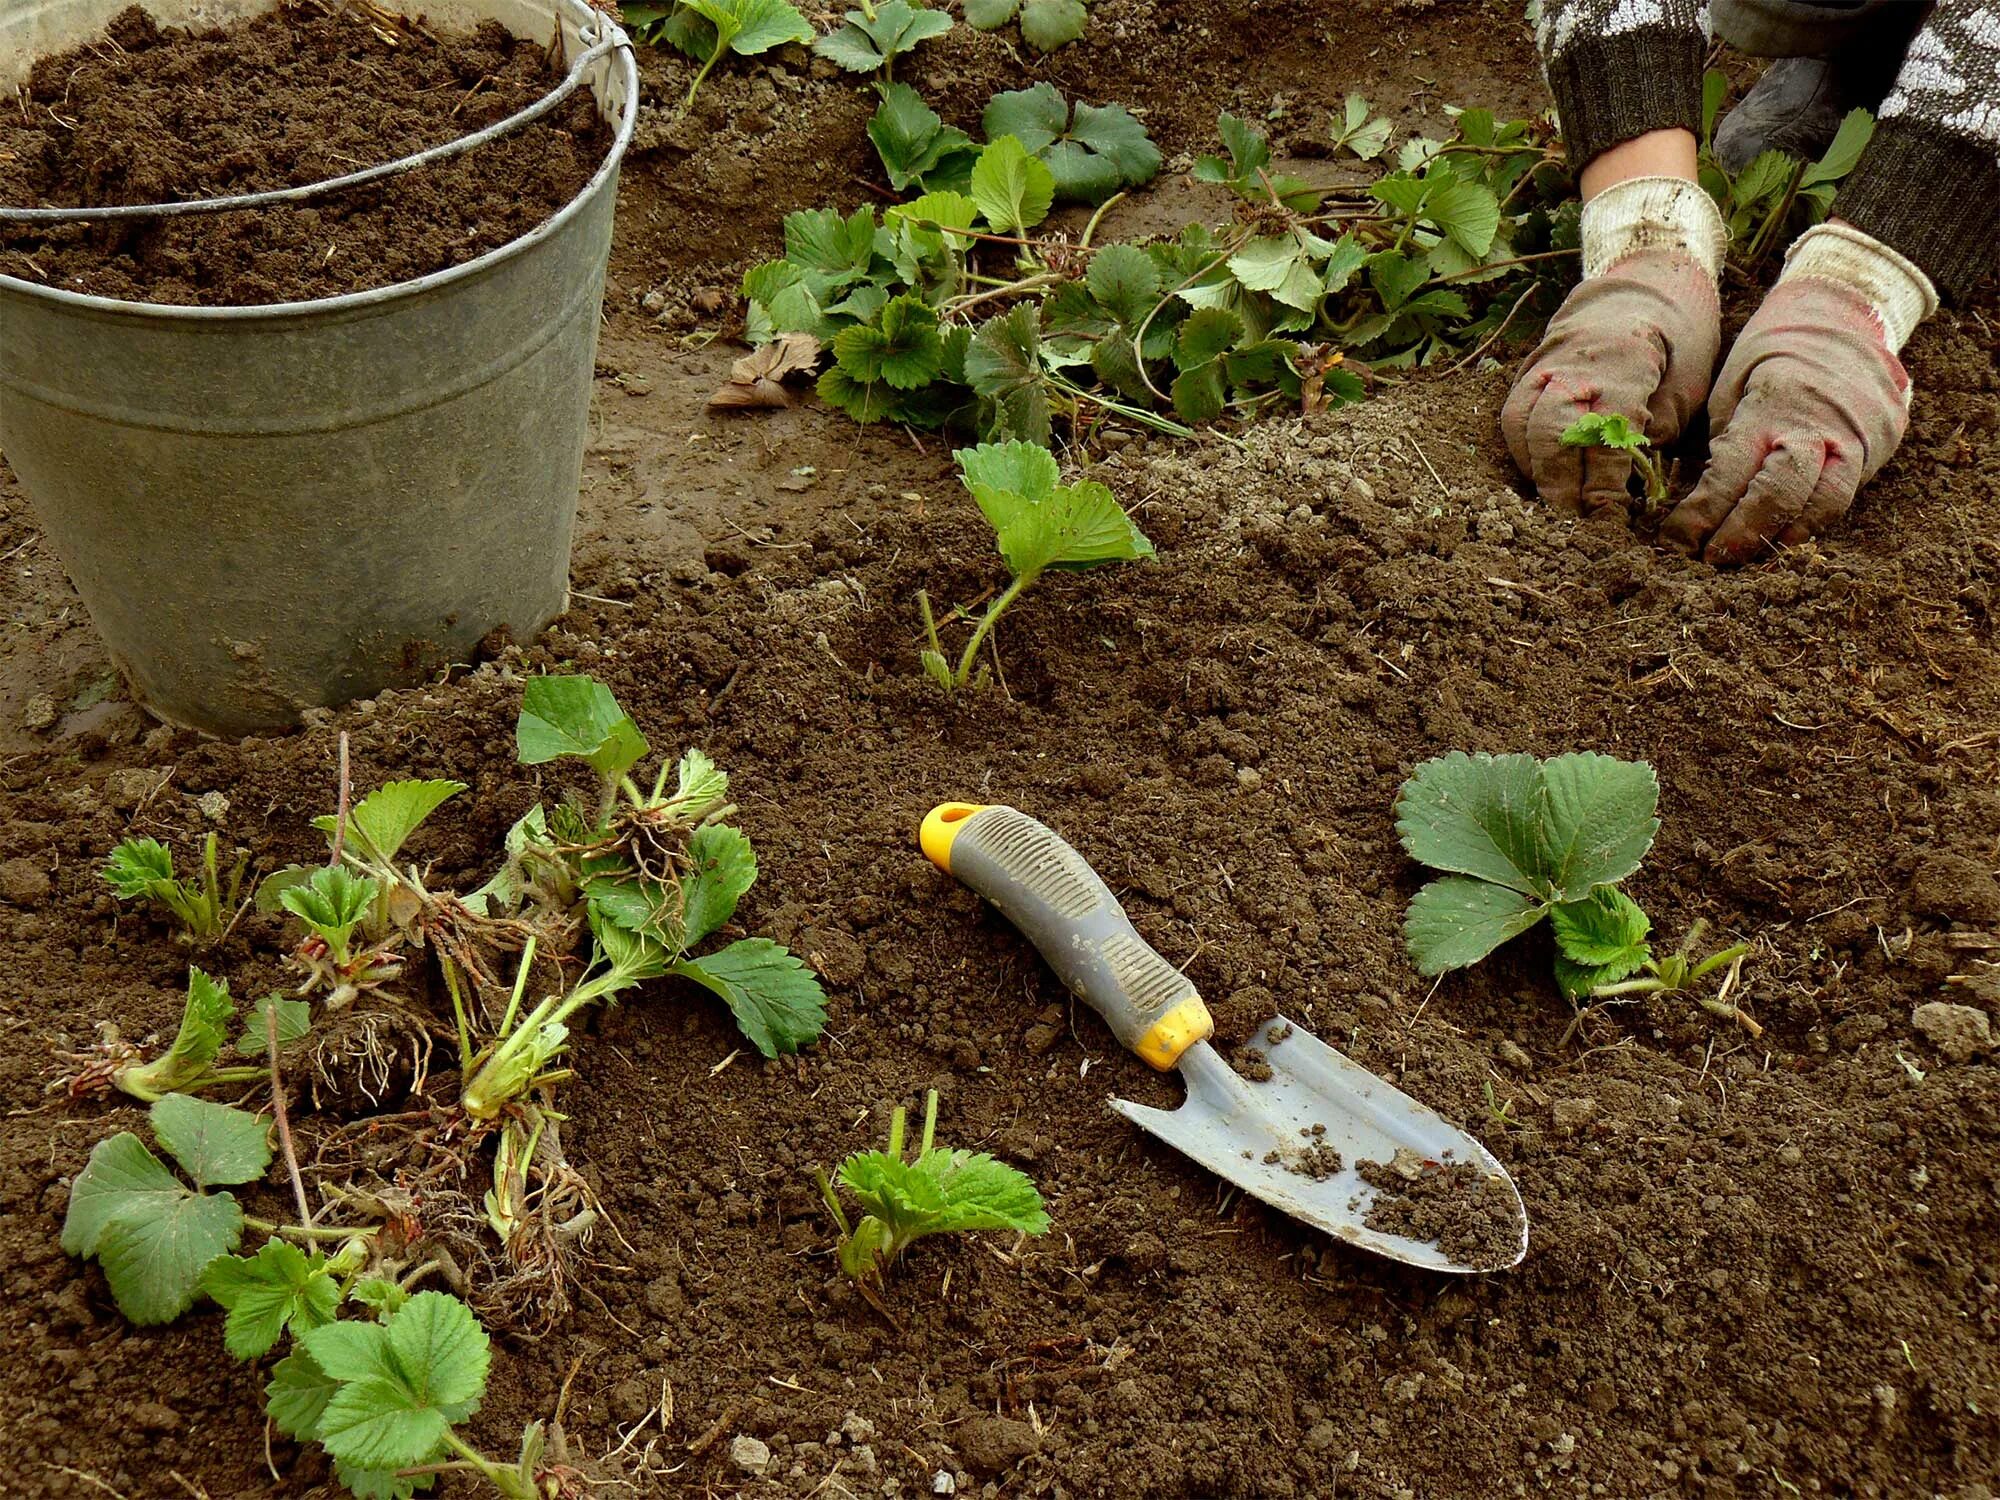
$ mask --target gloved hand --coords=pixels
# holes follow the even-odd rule
[[[1583,216],[1584,278],[1551,320],[1545,338],[1529,358],[1504,404],[1500,422],[1512,455],[1546,501],[1583,514],[1625,502],[1631,459],[1615,449],[1564,446],[1560,435],[1580,417],[1594,411],[1621,413],[1658,445],[1677,437],[1706,394],[1721,343],[1717,277],[1727,233],[1718,211],[1698,185],[1675,177],[1646,177],[1620,183],[1591,199]]]
[[[1810,231],[1797,242],[1779,281],[1738,337],[1711,396],[1711,458],[1695,490],[1669,515],[1662,538],[1715,564],[1738,564],[1816,534],[1847,511],[1857,491],[1894,454],[1907,428],[1911,384],[1897,353],[1916,322],[1936,308],[1936,294],[1920,271],[1894,251],[1846,226],[1830,225]]]

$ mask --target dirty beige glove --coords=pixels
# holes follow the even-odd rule
[[[1937,295],[1925,274],[1901,255],[1849,226],[1831,223],[1806,232],[1794,246],[1781,277],[1739,336],[1718,378],[1711,401],[1711,458],[1696,488],[1672,513],[1661,533],[1666,540],[1715,564],[1740,564],[1815,534],[1847,511],[1857,491],[1895,453],[1907,427],[1911,383],[1897,355],[1914,326],[1937,308]]]
[[[1699,185],[1673,176],[1628,179],[1596,195],[1582,212],[1584,278],[1551,320],[1544,340],[1529,358],[1502,408],[1502,429],[1515,461],[1549,503],[1577,513],[1625,505],[1630,456],[1610,449],[1565,447],[1560,435],[1581,416],[1594,411],[1622,414],[1658,445],[1677,437],[1707,392],[1720,344],[1719,270],[1728,234],[1718,211]]]

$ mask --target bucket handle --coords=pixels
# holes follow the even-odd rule
[[[590,65],[617,50],[631,51],[632,45],[623,32],[611,27],[610,34],[579,55],[564,79],[550,92],[514,114],[483,129],[416,153],[342,176],[296,187],[223,197],[158,204],[28,208],[0,205],[0,223],[59,223],[158,218],[229,212],[302,201],[377,181],[457,156],[515,131],[548,114],[579,88]],[[585,30],[580,39],[588,41],[592,33]]]

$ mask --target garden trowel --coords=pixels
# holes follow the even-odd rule
[[[1032,942],[1063,982],[1105,1020],[1119,1041],[1159,1071],[1178,1068],[1187,1084],[1186,1102],[1171,1111],[1113,1099],[1111,1108],[1243,1190],[1348,1243],[1418,1267],[1447,1272],[1493,1271],[1519,1264],[1527,1248],[1527,1223],[1517,1190],[1500,1164],[1472,1136],[1280,1016],[1265,1022],[1250,1045],[1261,1055],[1254,1080],[1239,1073],[1209,1044],[1213,1020],[1191,982],[1137,934],[1119,902],[1082,856],[1050,828],[1009,806],[948,803],[933,809],[920,826],[920,845],[934,864],[995,904]],[[1482,1232],[1456,1237],[1456,1258],[1441,1243],[1393,1231],[1384,1221],[1415,1224],[1468,1216],[1429,1199],[1431,1219],[1384,1213],[1368,1225],[1379,1191],[1448,1174],[1464,1184],[1468,1214],[1486,1221]],[[1356,1169],[1372,1162],[1367,1176],[1391,1188],[1372,1187]]]

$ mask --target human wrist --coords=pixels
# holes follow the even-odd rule
[[[1661,249],[1683,253],[1699,265],[1717,287],[1728,238],[1727,227],[1711,197],[1695,181],[1675,175],[1645,175],[1626,178],[1600,190],[1583,205],[1580,227],[1584,278],[1597,277],[1628,256],[1643,250]]]
[[[1831,281],[1854,291],[1867,303],[1882,326],[1886,345],[1891,353],[1899,353],[1917,325],[1938,310],[1938,293],[1927,275],[1909,259],[1887,245],[1845,222],[1833,221],[1812,228],[1801,235],[1788,252],[1780,284],[1804,277]]]

